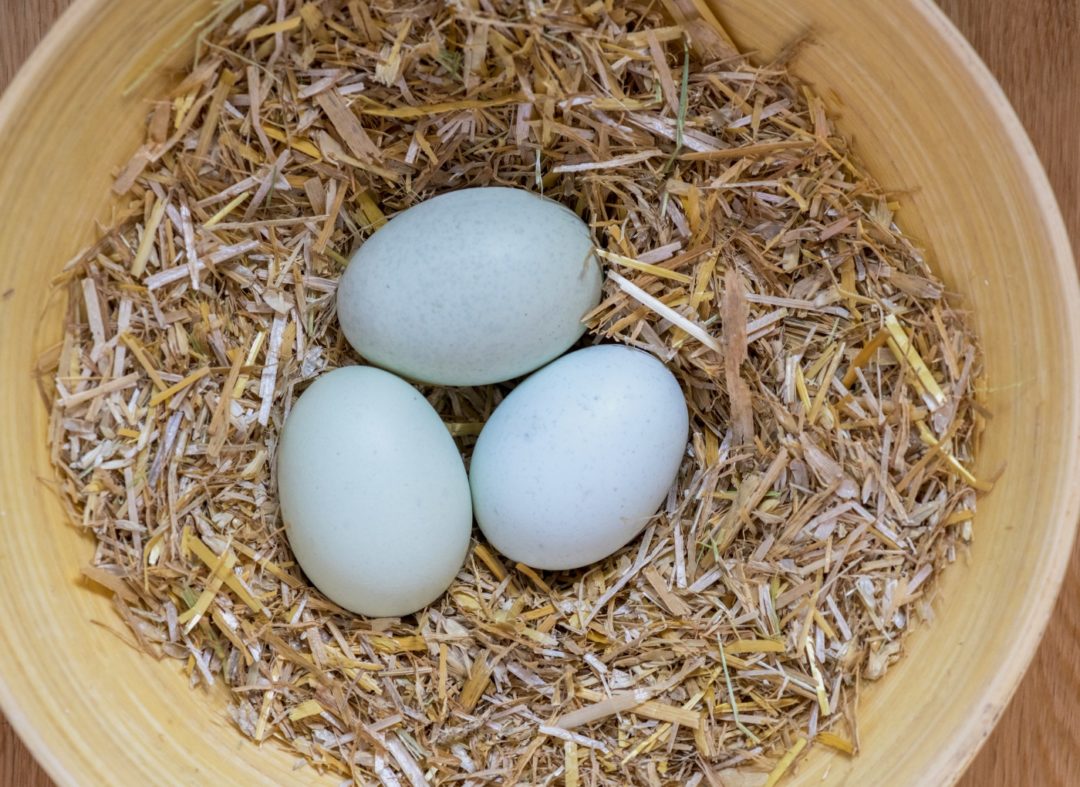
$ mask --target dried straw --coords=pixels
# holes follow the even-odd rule
[[[317,770],[360,783],[772,784],[817,742],[848,755],[858,750],[856,711],[860,682],[883,677],[915,621],[929,619],[936,578],[971,535],[976,490],[988,487],[968,472],[982,420],[979,349],[916,248],[897,231],[892,199],[864,172],[811,89],[791,79],[783,61],[754,66],[720,32],[674,28],[648,3],[391,2],[230,2],[199,30],[199,59],[174,91],[151,109],[145,144],[119,173],[117,222],[56,280],[70,293],[64,341],[45,358],[52,455],[73,522],[97,536],[85,578],[110,590],[135,648],[180,660],[192,687],[222,681],[231,688],[230,716],[244,736],[289,747]],[[590,342],[618,340],[665,359],[686,391],[694,431],[677,485],[643,536],[609,559],[581,571],[551,574],[507,564],[479,542],[446,596],[425,611],[401,620],[369,620],[342,612],[310,586],[291,559],[276,505],[273,450],[291,403],[308,382],[327,369],[358,361],[336,330],[333,290],[349,253],[389,216],[439,192],[487,183],[533,189],[565,203],[588,220],[609,271],[602,303],[588,318]],[[508,388],[425,389],[467,455],[479,428]]]

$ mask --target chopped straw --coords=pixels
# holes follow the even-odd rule
[[[719,27],[680,28],[705,6],[695,0],[656,3],[426,2],[418,6],[366,0],[226,2],[191,31],[198,59],[172,93],[149,107],[146,141],[117,175],[115,223],[57,279],[69,294],[64,340],[42,363],[58,483],[74,524],[97,538],[82,576],[111,593],[134,648],[174,659],[193,687],[228,686],[228,717],[242,736],[288,748],[314,770],[354,784],[775,784],[816,744],[855,755],[859,687],[888,673],[913,626],[932,617],[938,577],[971,540],[977,491],[990,488],[971,471],[980,425],[981,355],[963,317],[894,221],[895,200],[865,172],[812,89],[789,76],[787,58],[756,64],[739,54]],[[601,304],[587,317],[587,342],[619,342],[655,353],[680,380],[691,416],[691,436],[676,485],[643,536],[603,561],[573,572],[540,572],[506,561],[477,540],[448,593],[413,617],[371,620],[343,612],[309,584],[289,551],[275,497],[274,455],[281,426],[297,396],[323,371],[359,361],[337,331],[333,292],[350,253],[393,215],[441,192],[493,184],[538,190],[588,221],[607,276]],[[511,386],[423,389],[468,458],[480,427]],[[220,696],[207,690],[208,718]]]

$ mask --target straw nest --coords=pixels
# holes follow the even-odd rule
[[[59,488],[76,524],[97,536],[83,575],[112,592],[126,642],[154,657],[179,659],[192,687],[228,686],[228,713],[243,736],[288,747],[313,768],[358,783],[773,784],[812,743],[856,753],[859,684],[884,675],[914,623],[931,617],[934,580],[970,537],[977,491],[989,488],[967,470],[982,422],[979,348],[919,253],[894,225],[895,202],[862,169],[811,88],[794,81],[785,68],[797,45],[775,62],[753,64],[716,27],[675,27],[652,2],[468,0],[433,2],[226,2],[192,31],[197,57],[171,93],[151,106],[144,143],[117,176],[115,220],[56,280],[69,296],[64,338],[39,365]],[[517,186],[560,200],[588,221],[607,272],[602,304],[587,318],[589,342],[618,341],[654,352],[680,378],[692,415],[692,438],[675,489],[642,536],[604,562],[574,572],[544,573],[506,563],[479,540],[447,593],[429,609],[403,619],[366,619],[345,613],[313,589],[291,559],[275,500],[274,451],[281,424],[304,386],[325,370],[359,361],[337,331],[333,291],[351,251],[396,212],[446,190],[488,184]],[[468,456],[477,432],[509,386],[423,389]]]

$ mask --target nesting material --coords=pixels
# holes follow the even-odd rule
[[[97,538],[82,574],[110,592],[132,648],[179,660],[192,687],[229,686],[229,715],[243,736],[287,747],[318,770],[358,784],[774,784],[819,743],[846,756],[857,752],[859,685],[885,676],[913,626],[932,617],[935,580],[971,535],[976,492],[989,486],[970,472],[981,422],[979,348],[917,250],[894,226],[895,201],[864,171],[812,90],[789,77],[786,59],[754,65],[721,32],[675,27],[650,2],[297,2],[227,3],[197,31],[197,58],[173,91],[151,107],[144,144],[117,174],[115,222],[56,279],[69,295],[64,340],[42,360],[52,456],[73,522]],[[542,573],[509,564],[478,542],[448,593],[430,608],[406,620],[364,620],[337,609],[310,586],[291,558],[275,499],[274,454],[281,425],[300,390],[322,371],[358,361],[337,331],[333,292],[349,253],[391,215],[439,192],[490,183],[531,189],[563,202],[589,222],[607,271],[603,302],[588,318],[588,341],[618,341],[656,353],[679,378],[690,408],[692,437],[676,488],[641,537],[606,561],[572,573]],[[467,455],[480,427],[508,387],[424,389]]]

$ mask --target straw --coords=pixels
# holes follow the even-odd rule
[[[118,172],[116,222],[57,279],[69,294],[64,343],[46,359],[52,454],[74,524],[96,539],[83,576],[111,593],[137,648],[173,660],[194,687],[223,684],[237,735],[283,747],[323,774],[358,784],[538,784],[775,783],[818,743],[847,756],[856,753],[859,686],[886,677],[912,629],[930,616],[941,572],[959,557],[976,526],[976,492],[990,488],[974,471],[982,356],[962,313],[894,222],[895,199],[867,174],[812,90],[791,78],[784,62],[756,64],[739,55],[719,27],[681,29],[645,0],[611,3],[432,2],[419,6],[349,0],[228,3],[197,27],[198,60],[169,96],[149,110],[146,142]],[[376,621],[344,613],[308,583],[289,550],[275,496],[274,456],[281,427],[296,397],[324,371],[359,361],[339,334],[334,307],[335,285],[352,251],[396,213],[447,190],[496,184],[544,192],[587,220],[606,273],[602,302],[586,319],[588,342],[620,342],[653,352],[673,370],[686,396],[692,429],[677,483],[644,535],[605,560],[575,572],[541,572],[509,562],[478,540],[448,591],[420,614]],[[468,457],[481,426],[512,385],[422,389]],[[695,19],[696,0],[668,0],[677,19]],[[218,693],[207,693],[207,723],[218,710]]]

